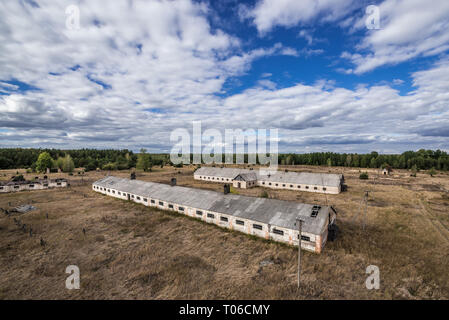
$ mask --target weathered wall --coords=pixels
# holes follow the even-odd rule
[[[130,194],[130,200],[147,206],[154,207],[164,210],[169,210],[174,211],[223,227],[263,238],[285,243],[296,246],[299,246],[299,232],[296,230],[269,225],[259,222],[216,212],[203,210],[198,208],[190,207],[167,202],[149,197],[147,198],[140,195]],[[301,247],[306,250],[313,252],[320,253],[323,246],[322,237],[318,235],[302,232],[302,237],[308,237],[310,241],[304,240],[301,241]],[[97,192],[124,200],[128,200],[128,196],[116,189],[107,189],[93,184],[92,189]],[[274,233],[275,229],[283,232],[283,235]],[[262,226],[262,230],[255,228],[254,224]],[[244,225],[237,224],[238,221],[243,221]],[[222,221],[222,217],[227,218],[227,221]],[[213,218],[207,215],[212,214]],[[198,210],[201,214],[197,214]],[[160,202],[164,203],[161,206]],[[180,210],[181,207],[185,210]]]

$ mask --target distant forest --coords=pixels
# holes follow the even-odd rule
[[[103,150],[89,149],[69,150],[47,149],[32,149],[10,148],[0,149],[0,169],[4,169],[29,168],[35,171],[37,159],[41,153],[47,152],[53,160],[64,157],[68,155],[71,157],[76,168],[85,168],[86,171],[96,170],[98,168],[110,170],[122,170],[136,167],[138,155],[126,149],[122,150]],[[148,155],[151,165],[161,165],[166,164],[169,159],[169,155],[158,155]],[[54,167],[57,167],[56,160]]]
[[[139,154],[128,150],[104,150],[88,149],[72,150],[7,148],[0,150],[0,169],[28,168],[34,171],[38,157],[41,153],[46,152],[55,160],[69,155],[72,159],[75,167],[81,167],[88,171],[99,168],[109,170],[122,170],[137,167],[147,170],[154,166],[171,165],[169,154],[148,154],[143,148]],[[391,155],[380,154],[376,152],[365,154],[356,154],[324,152],[301,154],[279,154],[279,165],[305,165],[328,166],[338,166],[368,168],[378,168],[387,167],[399,169],[410,169],[425,170],[432,169],[449,171],[449,154],[439,150],[420,150],[416,151],[408,151],[401,154]],[[248,155],[245,155],[245,162],[247,162]]]

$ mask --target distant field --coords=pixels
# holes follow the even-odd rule
[[[304,253],[301,289],[296,288],[297,249],[232,232],[174,213],[169,213],[101,195],[91,191],[91,182],[105,176],[106,172],[88,172],[85,176],[60,174],[51,174],[50,178],[65,177],[71,181],[72,187],[63,189],[0,194],[0,208],[10,209],[20,204],[31,204],[39,209],[14,217],[34,229],[32,237],[18,228],[12,218],[0,213],[0,299],[313,299],[449,299],[449,174],[440,173],[434,177],[421,173],[414,179],[408,171],[395,170],[392,176],[384,177],[369,169],[369,180],[359,180],[359,169],[296,166],[280,167],[289,170],[341,173],[345,175],[348,191],[337,195],[327,195],[294,191],[265,189],[270,197],[308,203],[327,203],[334,206],[338,212],[337,223],[341,232],[335,242],[327,243],[322,254]],[[176,176],[178,185],[222,191],[224,185],[193,180],[193,166],[179,169],[171,167],[154,168],[154,172],[138,173],[137,179],[166,183]],[[65,268],[70,264],[78,265],[81,272],[81,290],[67,290],[65,286]],[[380,290],[367,290],[365,286],[365,268],[371,264],[380,267]],[[366,232],[361,232],[361,219],[355,219],[365,190],[371,191]],[[263,189],[234,190],[241,194],[259,196]],[[0,170],[0,180],[8,180],[16,170]],[[109,172],[115,176],[129,177],[129,171]],[[34,178],[37,174],[25,174],[24,170],[18,170],[28,178]],[[44,248],[40,244],[41,238],[46,242]]]

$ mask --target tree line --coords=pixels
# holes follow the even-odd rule
[[[35,171],[39,171],[46,167],[55,170],[59,169],[70,172],[75,168],[83,168],[88,171],[99,169],[108,170],[121,170],[133,168],[146,171],[151,170],[153,166],[171,165],[170,155],[149,153],[143,148],[138,154],[126,149],[120,150],[108,149],[108,150],[86,149],[73,150],[8,148],[0,150],[0,169],[12,169],[25,168]],[[338,166],[368,168],[378,168],[387,167],[399,169],[410,169],[427,170],[432,169],[449,171],[449,154],[440,150],[435,151],[422,149],[418,151],[408,151],[401,154],[381,154],[374,152],[366,154],[322,152],[300,154],[290,153],[278,155],[279,165],[305,165],[328,166]],[[39,156],[45,153],[48,154],[39,162]],[[244,154],[244,161],[248,164],[248,154]],[[234,163],[237,158],[234,153]],[[223,164],[226,158],[223,154]],[[190,159],[193,160],[193,154]]]
[[[435,151],[422,149],[418,151],[408,151],[401,154],[380,154],[377,152],[372,152],[367,154],[347,153],[337,153],[327,152],[300,154],[279,154],[279,164],[290,165],[290,164],[305,165],[332,166],[358,167],[363,168],[381,168],[388,167],[398,169],[409,169],[428,170],[433,168],[439,170],[445,171],[449,170],[449,154],[440,150]]]

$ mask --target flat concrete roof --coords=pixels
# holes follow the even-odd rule
[[[299,217],[304,220],[303,227],[303,231],[314,234],[319,235],[324,231],[330,208],[322,205],[317,217],[311,217],[312,209],[313,205],[274,199],[261,198],[230,194],[226,194],[213,191],[176,186],[172,186],[164,184],[125,179],[112,176],[108,176],[93,183],[93,184],[101,187],[114,189],[119,191],[136,195],[146,198],[151,198],[183,206],[191,207],[207,211],[212,211],[276,226],[295,230],[299,227],[295,226],[296,218]]]

